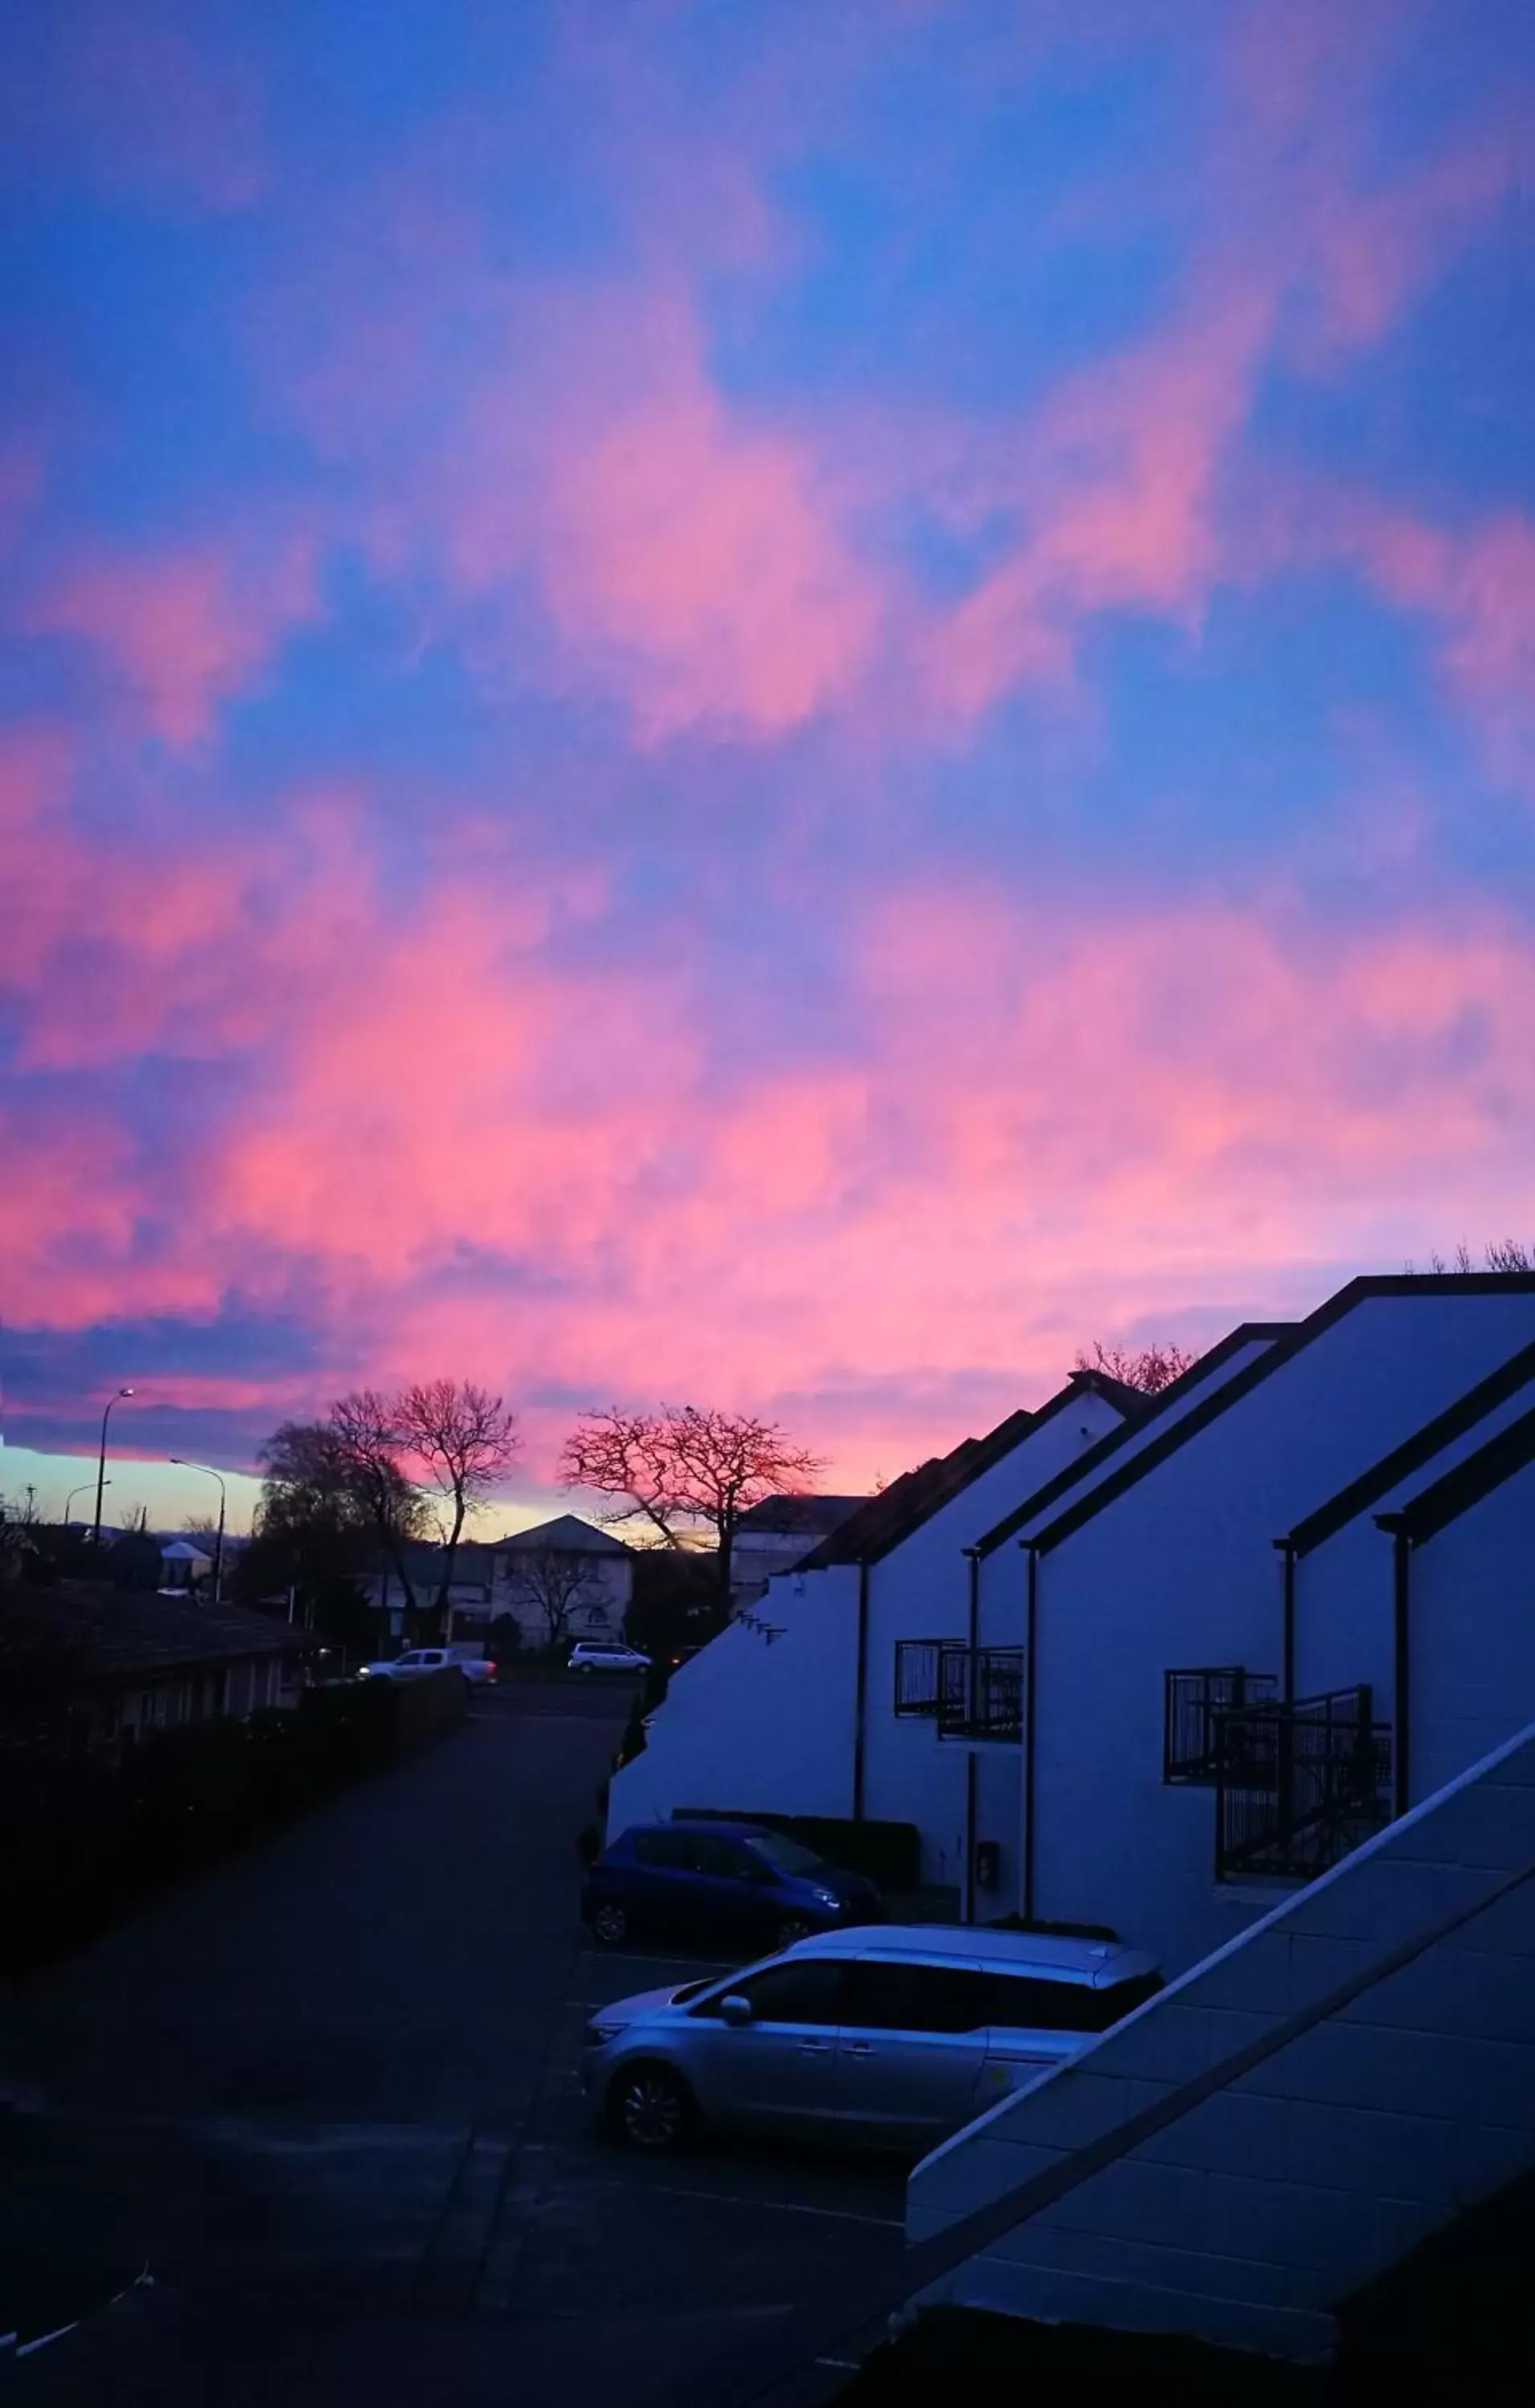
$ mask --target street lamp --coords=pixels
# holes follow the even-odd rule
[[[64,1525],[66,1531],[69,1526],[69,1515],[74,1497],[89,1490],[91,1484],[88,1480],[70,1490],[66,1497]],[[112,1484],[111,1480],[106,1480],[103,1486]]]
[[[215,1479],[221,1489],[221,1506],[216,1536],[213,1572],[213,1603],[221,1603],[222,1567],[224,1537],[226,1495],[224,1477],[213,1468],[182,1458],[171,1457],[170,1462],[179,1468],[193,1469]]]
[[[124,1398],[130,1398],[136,1393],[132,1385],[122,1385],[108,1401],[103,1414],[93,1539],[93,1547],[99,1546],[104,1488],[106,1484],[105,1470],[108,1422],[111,1411],[116,1402]]]

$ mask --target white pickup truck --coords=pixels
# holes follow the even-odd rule
[[[457,1670],[472,1686],[495,1684],[497,1666],[471,1650],[466,1651],[461,1645],[414,1648],[393,1659],[366,1663],[359,1668],[359,1677],[408,1680],[443,1670]]]

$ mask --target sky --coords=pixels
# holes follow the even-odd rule
[[[58,1510],[115,1390],[113,1488],[165,1519],[217,1501],[170,1454],[249,1473],[264,1435],[359,1383],[470,1376],[518,1404],[526,1440],[503,1519],[548,1511],[561,1437],[589,1404],[686,1400],[764,1412],[826,1458],[825,1486],[861,1488],[1053,1392],[1086,1341],[1208,1343],[1241,1317],[1302,1312],[1350,1276],[1535,1228],[1535,17],[1519,0],[60,0],[8,11],[0,151],[0,1333],[5,1490]]]

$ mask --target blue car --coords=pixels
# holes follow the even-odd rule
[[[777,1950],[815,1932],[882,1920],[882,1899],[873,1882],[831,1865],[782,1833],[745,1822],[681,1822],[633,1828],[610,1845],[590,1870],[581,1900],[581,1916],[599,1942],[615,1947],[636,1934],[667,1936],[748,1956]]]

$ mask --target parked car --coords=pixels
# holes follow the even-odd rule
[[[567,1670],[587,1674],[605,1672],[637,1674],[650,1669],[651,1657],[621,1642],[581,1641],[574,1643],[567,1659]]]
[[[495,1662],[455,1647],[426,1647],[410,1650],[393,1659],[378,1660],[359,1667],[359,1677],[407,1680],[442,1670],[457,1670],[472,1686],[495,1684],[498,1673]]]
[[[628,2146],[659,2154],[702,2130],[751,2132],[923,2153],[1012,2090],[1026,2087],[1155,1994],[1162,1981],[1151,1957],[1122,1946],[956,1927],[884,1927],[814,1936],[739,1972],[643,1993],[599,2009],[586,2029],[581,2080],[591,2107]]]
[[[604,1851],[588,1874],[581,1903],[582,1917],[601,1942],[617,1946],[638,1932],[689,1940],[743,1955],[786,1945],[817,1930],[878,1920],[883,1912],[880,1892],[865,1876],[832,1866],[793,1839],[751,1823],[714,1820],[639,1827],[626,1831]]]

